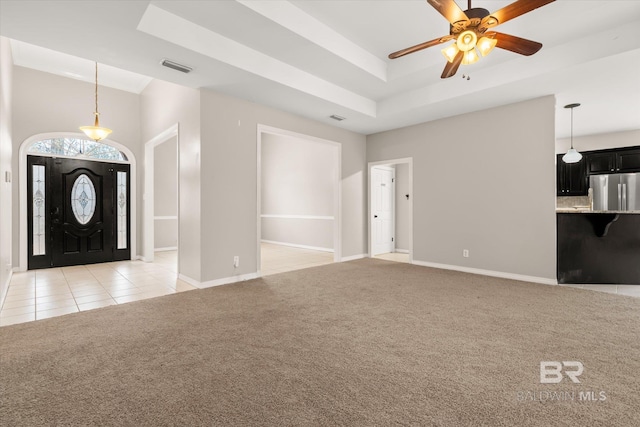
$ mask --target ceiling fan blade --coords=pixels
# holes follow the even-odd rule
[[[448,78],[455,75],[463,59],[464,53],[463,51],[459,51],[452,62],[447,62],[441,76],[442,79]]]
[[[490,36],[492,35],[497,41],[496,47],[511,51],[522,55],[529,56],[534,54],[539,51],[542,47],[541,43],[498,32],[486,33]]]
[[[488,28],[494,27],[545,5],[555,1],[556,0],[518,0],[495,12],[484,18],[481,23],[481,27]]]
[[[434,46],[438,45],[455,38],[454,36],[449,35],[443,37],[422,43],[390,54],[387,56],[391,59],[395,59],[399,57],[404,56],[408,54]]]
[[[455,2],[454,0],[427,0],[427,2],[449,21],[452,26],[462,26],[466,27],[470,21],[466,15]]]

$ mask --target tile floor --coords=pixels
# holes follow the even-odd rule
[[[380,254],[373,257],[376,258],[385,260],[398,262],[409,263],[409,254],[405,253],[401,253],[396,252],[392,253]]]
[[[610,293],[636,297],[640,298],[640,285],[602,285],[594,284],[580,285],[566,284],[560,286],[564,286],[577,288]]]
[[[0,311],[0,326],[26,322],[108,306],[146,299],[189,290],[198,289],[177,278],[177,251],[156,252],[154,262],[128,261],[27,271],[15,273],[12,277],[6,299]],[[262,247],[262,274],[267,275],[333,263],[333,253],[301,249],[265,243]]]
[[[261,248],[261,274],[263,276],[328,264],[333,263],[334,253],[292,247],[268,243],[262,243]]]
[[[147,263],[139,261],[127,261],[27,271],[15,273],[11,280],[8,292],[0,313],[0,326],[37,320],[82,311],[190,290],[197,289],[177,278],[177,252],[157,252],[154,263]]]

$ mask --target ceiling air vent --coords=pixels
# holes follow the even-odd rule
[[[163,59],[161,63],[161,65],[184,73],[188,73],[192,71],[192,68],[172,61],[165,59]]]
[[[334,114],[329,117],[335,120],[340,121],[345,120],[345,117],[340,116],[335,114]]]

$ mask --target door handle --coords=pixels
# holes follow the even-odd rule
[[[54,224],[59,224],[60,222],[59,218],[60,208],[58,207],[54,207],[51,209],[51,213],[52,221]]]
[[[374,215],[374,218],[378,218],[378,215]]]

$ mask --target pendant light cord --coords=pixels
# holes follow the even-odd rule
[[[572,107],[571,110],[571,147],[573,150],[573,113],[574,107]]]
[[[95,66],[95,114],[98,115],[98,66],[96,61]]]

